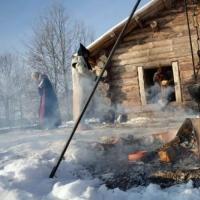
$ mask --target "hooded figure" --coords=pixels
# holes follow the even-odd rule
[[[55,93],[52,85],[47,75],[39,73],[40,72],[35,72],[34,74],[33,72],[32,78],[38,82],[38,89],[40,97],[39,116],[40,123],[41,127],[46,128],[54,128],[60,125],[61,123],[61,119],[60,115],[58,102],[57,97]]]
[[[88,61],[89,57],[89,51],[81,44],[80,43],[80,47],[77,53],[78,54],[73,55],[72,60],[72,69],[73,89],[73,112],[74,120],[76,120],[80,114],[89,96],[90,95],[95,83],[96,75],[92,72],[92,68]],[[92,111],[91,102],[86,114],[87,115]]]

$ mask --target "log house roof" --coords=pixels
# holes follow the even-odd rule
[[[143,21],[153,16],[160,11],[165,8],[170,8],[172,1],[173,0],[152,0],[146,4],[135,12],[135,15],[134,15],[126,33],[126,34],[133,30],[135,28],[139,26],[142,26],[142,21]],[[127,16],[127,18],[123,20],[119,23],[110,29],[105,33],[98,38],[87,47],[91,53],[91,55],[96,55],[100,49],[103,49],[109,47],[116,39],[118,35],[122,29],[125,23],[127,22],[128,18]]]

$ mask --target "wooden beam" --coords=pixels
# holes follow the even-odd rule
[[[143,67],[138,67],[138,77],[139,83],[140,93],[141,101],[142,105],[146,105],[147,104],[146,99],[145,89],[144,82],[144,78]]]
[[[173,75],[174,77],[175,89],[176,101],[177,103],[181,103],[182,101],[181,91],[180,78],[179,69],[178,62],[172,62]]]

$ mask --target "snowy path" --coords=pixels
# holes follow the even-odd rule
[[[89,162],[94,159],[93,154],[87,147],[88,141],[96,141],[100,136],[109,134],[130,133],[130,130],[122,129],[114,129],[107,128],[103,129],[86,131],[76,134],[75,139],[72,143],[69,150],[58,171],[56,179],[49,179],[48,176],[59,155],[70,130],[68,129],[60,129],[52,131],[41,131],[37,130],[29,131],[20,131],[10,132],[6,134],[0,134],[0,199],[3,200],[56,200],[83,200],[87,199],[96,200],[124,200],[135,199],[152,200],[156,199],[169,200],[173,199],[178,200],[185,200],[200,199],[200,189],[192,188],[192,184],[190,183],[161,190],[159,186],[155,185],[150,185],[147,187],[134,188],[124,192],[118,189],[113,190],[109,190],[102,184],[100,180],[93,179],[87,170],[85,170],[83,166],[84,162]]]

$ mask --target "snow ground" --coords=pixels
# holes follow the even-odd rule
[[[97,141],[101,136],[109,134],[112,135],[129,133],[124,129],[119,129],[105,128],[79,132],[76,134],[74,139],[54,179],[49,179],[48,177],[64,145],[64,143],[70,132],[70,128],[65,128],[50,131],[30,130],[16,131],[0,134],[0,199],[5,200],[84,200],[88,199],[93,200],[127,200],[131,199],[144,200],[152,200],[156,199],[169,200],[195,200],[200,199],[200,188],[193,188],[191,182],[184,184],[171,187],[167,189],[162,189],[157,185],[152,184],[147,187],[141,187],[133,188],[125,192],[118,189],[110,190],[98,179],[94,179],[84,167],[85,163],[94,161],[98,165],[99,160],[95,160],[94,154],[88,148],[88,142]]]

